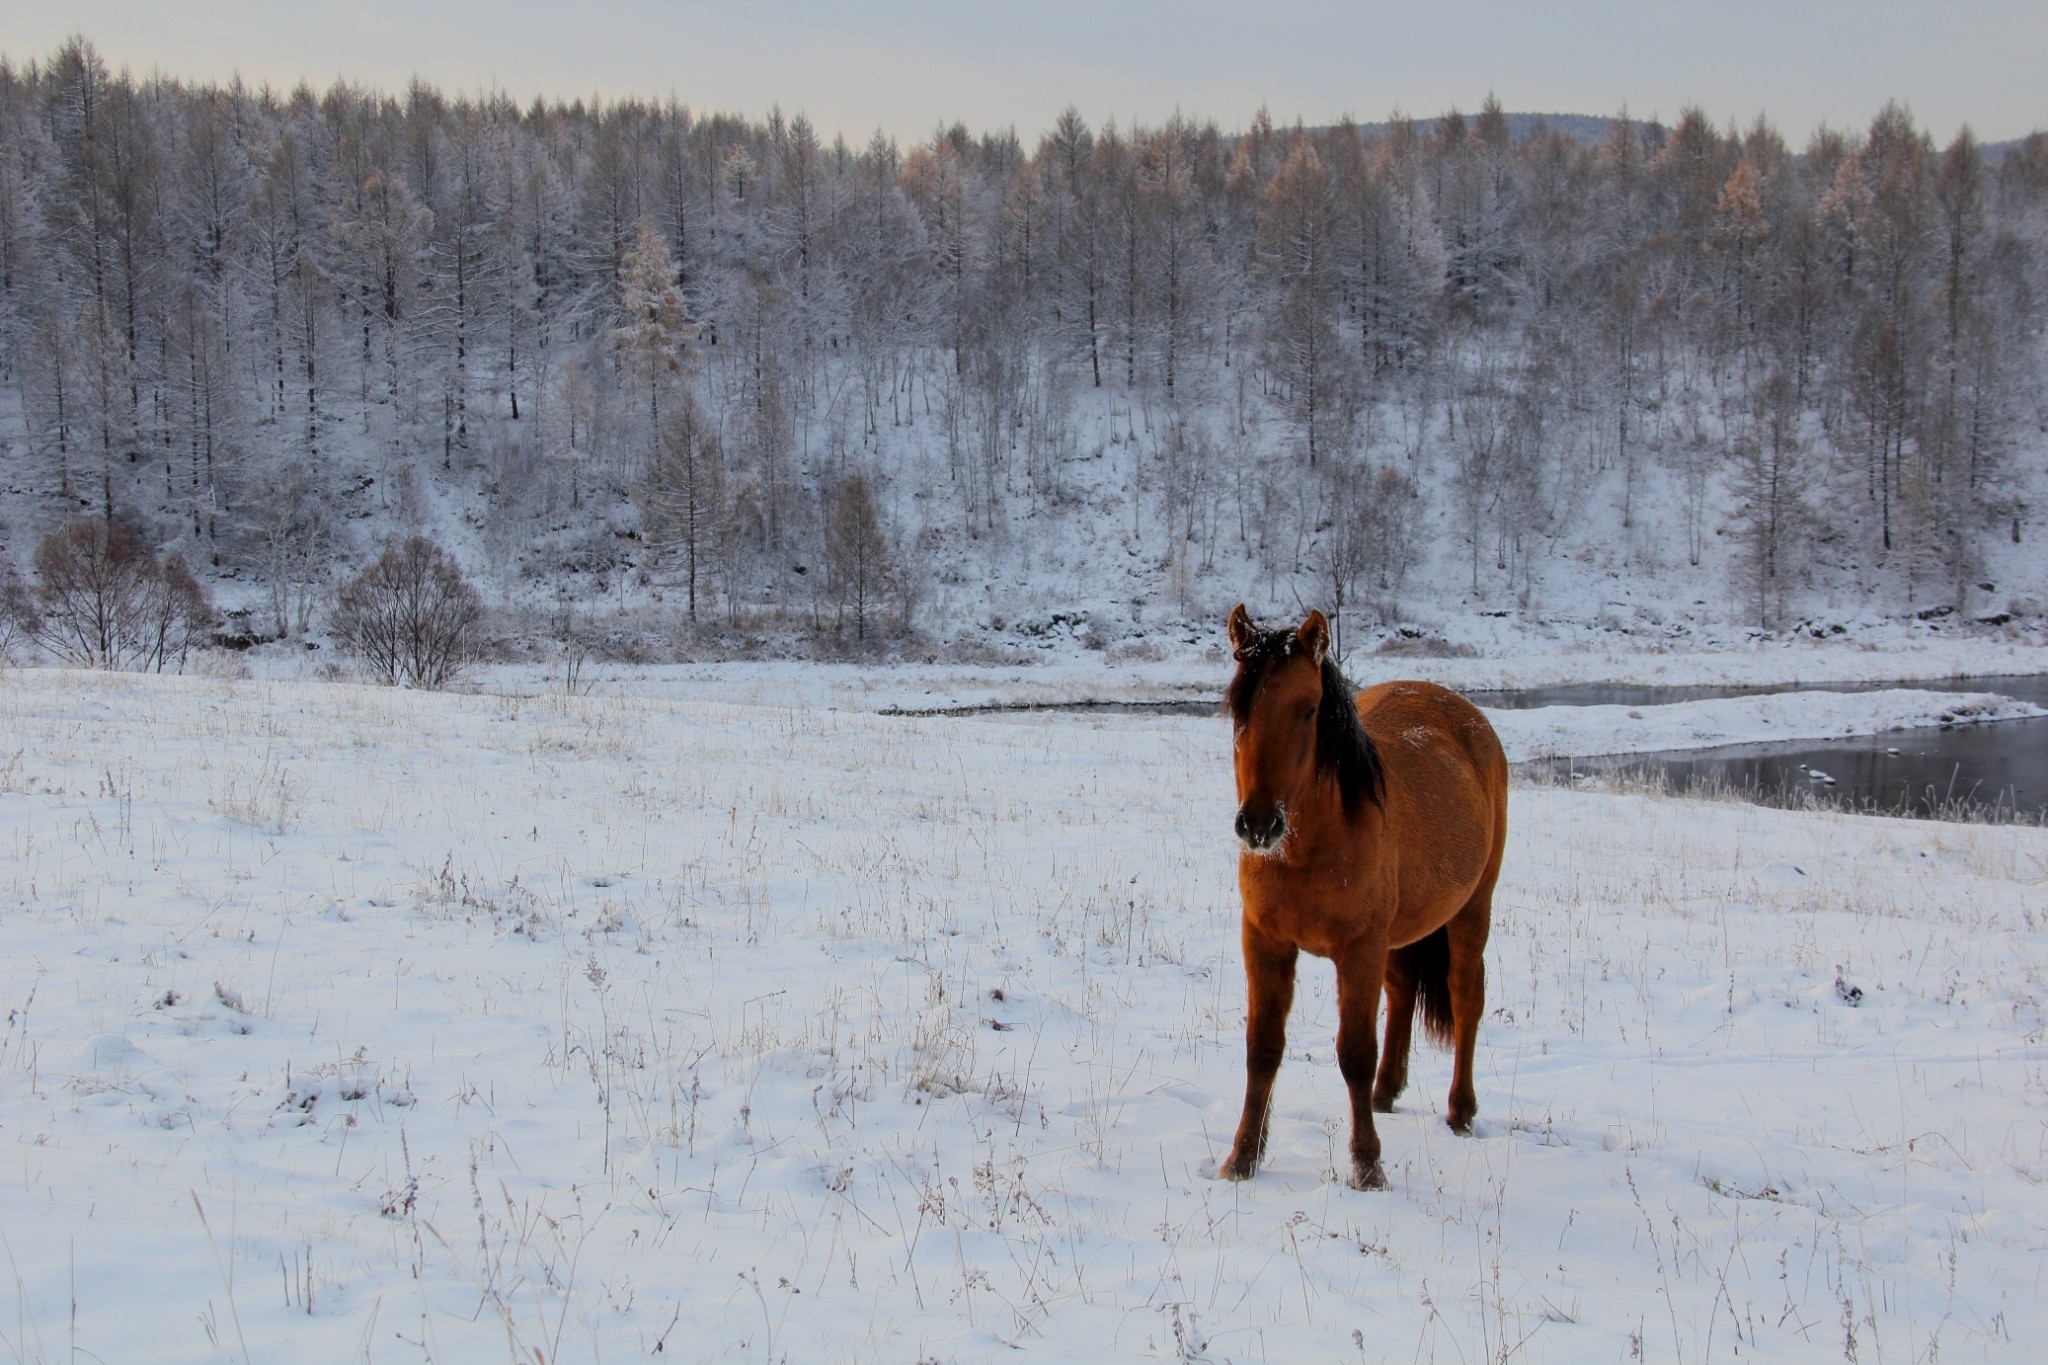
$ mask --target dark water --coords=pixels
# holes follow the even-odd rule
[[[937,716],[992,716],[1038,714],[1120,714],[1194,716],[1217,716],[1221,715],[1219,698],[1154,701],[1110,701],[1104,700],[1051,703],[1006,703],[928,708],[883,708],[878,714],[922,717]]]
[[[1811,740],[1532,763],[1524,767],[1566,780],[1619,779],[1683,792],[1724,791],[1764,804],[1797,807],[1816,805],[1919,817],[2015,819],[2030,823],[2048,822],[2048,718],[1903,731],[1839,740]],[[1853,684],[1756,688],[1676,688],[1612,687],[1595,684],[1472,695],[1480,705],[1515,710],[1548,705],[1647,705],[1795,691],[1864,692],[1905,686],[1934,691],[1993,693],[2048,706],[2048,675],[1962,677],[1941,682]]]
[[[1566,780],[1618,780],[1641,782],[1680,792],[1725,791],[1764,804],[1794,807],[1819,805],[1890,814],[1953,819],[1992,818],[2037,823],[2048,821],[2048,718],[1939,729],[1906,731],[1849,739],[1617,756],[1524,765]]]
[[[1940,681],[1789,684],[1763,686],[1661,686],[1594,683],[1466,693],[1478,706],[1495,709],[1520,710],[1559,705],[1583,706],[1608,704],[1642,706],[1801,692],[1859,693],[1904,688],[1936,691],[1993,693],[2048,706],[2048,675],[1994,675],[1959,677]]]

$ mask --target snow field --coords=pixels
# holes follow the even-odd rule
[[[771,675],[749,705],[669,697],[430,695],[307,682],[156,678],[34,670],[0,683],[0,1360],[621,1359],[864,1361],[1035,1359],[2024,1359],[2048,1325],[2039,1271],[2048,1230],[2048,831],[1914,823],[1518,786],[1496,917],[1474,1139],[1441,1126],[1448,1058],[1421,1049],[1400,1112],[1382,1120],[1391,1190],[1360,1195],[1334,1179],[1345,1136],[1330,967],[1305,958],[1266,1169],[1242,1186],[1212,1180],[1242,1097],[1242,1017],[1227,732],[1219,720],[1133,716],[887,717],[782,705]]]

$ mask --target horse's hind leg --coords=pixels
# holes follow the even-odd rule
[[[1267,938],[1245,923],[1243,930],[1243,950],[1249,997],[1246,1058],[1247,1082],[1243,1112],[1230,1154],[1216,1174],[1231,1181],[1251,1178],[1264,1154],[1274,1080],[1284,1052],[1285,1029],[1293,995],[1298,950],[1295,945]]]
[[[1484,1011],[1485,980],[1484,953],[1489,934],[1494,876],[1489,874],[1468,902],[1447,924],[1448,984],[1454,1034],[1454,1066],[1447,1111],[1448,1124],[1457,1133],[1468,1134],[1477,1109],[1473,1075],[1478,1026]]]
[[[1406,1087],[1417,985],[1413,971],[1404,955],[1397,950],[1389,952],[1384,979],[1386,1006],[1385,1036],[1379,1059],[1377,1079],[1373,1091],[1373,1108],[1380,1113],[1393,1113],[1395,1101]]]

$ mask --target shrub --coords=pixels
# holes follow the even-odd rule
[[[176,553],[160,561],[127,526],[98,517],[80,517],[44,538],[34,554],[35,584],[25,603],[9,612],[55,656],[68,663],[111,669],[129,668],[159,671],[183,664],[191,649],[204,642],[218,619],[208,595]]]
[[[36,609],[30,588],[11,562],[0,561],[0,661],[5,661],[16,644],[35,637],[40,627],[40,614]]]
[[[332,623],[334,634],[345,649],[365,661],[387,684],[442,688],[479,655],[482,600],[452,557],[424,537],[416,535],[384,550],[378,559],[340,589]]]

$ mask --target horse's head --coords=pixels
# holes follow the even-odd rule
[[[1362,797],[1377,802],[1382,794],[1379,757],[1359,724],[1351,689],[1329,656],[1330,636],[1327,620],[1313,609],[1297,629],[1264,630],[1255,625],[1241,603],[1229,617],[1229,636],[1238,669],[1224,696],[1234,729],[1234,766],[1240,805],[1234,828],[1248,852],[1277,853],[1288,832],[1290,806],[1298,813],[1315,797],[1321,778],[1335,776],[1338,796],[1348,814]]]

